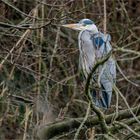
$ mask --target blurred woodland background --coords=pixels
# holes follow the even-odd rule
[[[78,69],[79,53],[77,39],[79,33],[68,29],[64,29],[61,25],[67,23],[74,23],[84,18],[89,18],[94,21],[101,31],[103,30],[104,16],[104,4],[103,0],[1,0],[0,3],[0,139],[38,139],[38,134],[40,138],[70,139],[74,139],[75,133],[79,139],[99,139],[103,135],[100,129],[100,121],[95,127],[94,123],[99,119],[97,115],[92,116],[96,120],[87,120],[83,123],[84,127],[80,128],[79,126],[83,122],[79,118],[89,116],[87,115],[95,114],[88,106],[88,101],[84,94],[85,84],[83,78]],[[107,111],[99,110],[103,115],[106,122],[110,129],[108,129],[110,134],[115,139],[140,139],[140,54],[140,0],[106,0],[107,20],[107,31],[112,37],[113,54],[116,60],[117,66],[117,80],[116,82],[117,90],[113,92],[112,107]],[[114,113],[112,118],[109,121],[108,116],[111,115]],[[38,130],[40,126],[45,133]],[[126,112],[122,116],[118,114],[123,112]],[[65,122],[63,127],[60,123]],[[42,125],[48,126],[44,129]],[[78,118],[79,120],[71,119],[73,118]],[[51,130],[49,130],[51,126],[53,126]],[[56,131],[56,127],[60,128]],[[48,123],[50,125],[44,125]]]

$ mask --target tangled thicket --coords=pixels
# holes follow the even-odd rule
[[[70,139],[87,139],[89,138],[94,139],[98,138],[105,139],[140,139],[140,109],[139,105],[140,99],[140,39],[140,7],[140,0],[106,0],[106,5],[107,23],[104,23],[104,8],[105,4],[103,0],[19,0],[1,0],[0,3],[0,129],[0,139],[35,139],[39,137],[43,138]],[[89,18],[93,20],[102,32],[105,25],[107,26],[107,33],[111,34],[113,50],[113,56],[115,57],[117,66],[117,79],[112,101],[112,106],[109,110],[105,112],[97,108],[86,98],[85,91],[85,83],[78,69],[78,61],[79,54],[77,40],[77,32],[62,28],[61,24],[77,22],[84,18]]]

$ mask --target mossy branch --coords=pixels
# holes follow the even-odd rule
[[[83,120],[85,118],[71,118],[73,119],[65,120],[61,121],[48,124],[44,125],[39,127],[38,132],[38,137],[41,139],[50,139],[58,135],[61,135],[70,131],[78,128]],[[99,125],[100,123],[100,119],[99,121],[98,117],[89,116],[87,120],[86,120],[84,124],[87,128],[92,127],[96,126],[94,125]],[[125,109],[125,110],[120,111],[117,116],[116,121],[120,121],[124,119],[134,118],[133,117],[131,113],[130,113],[129,109]],[[104,117],[107,124],[111,124],[112,122],[113,117],[114,119],[115,113],[112,114],[108,115],[107,115]],[[140,113],[140,106],[136,106],[138,107],[132,108],[133,113],[134,113],[138,116]],[[134,120],[132,121],[130,122],[132,123],[137,122]],[[111,133],[113,130],[113,125],[111,129],[112,130]]]

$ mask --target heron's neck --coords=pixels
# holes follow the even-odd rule
[[[88,26],[87,30],[91,31],[94,35],[95,34],[99,33],[98,29],[97,29],[96,25],[93,24],[93,25]]]
[[[92,30],[92,33],[95,34],[99,33],[99,31]]]

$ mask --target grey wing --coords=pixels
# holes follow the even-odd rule
[[[112,78],[113,82],[116,82],[116,63],[114,59],[114,58],[111,57],[108,61],[108,65],[107,63],[109,71]]]
[[[112,87],[114,82],[115,82],[116,78],[116,63],[113,57],[111,56],[108,60],[104,65],[104,67],[103,65],[104,68],[103,72],[101,76],[101,84],[109,83],[110,86],[105,88],[107,89],[105,90],[109,90],[108,89],[112,91]],[[104,46],[102,46],[103,50],[99,50],[102,52],[102,56],[107,55],[112,49],[112,47],[110,43],[111,38],[109,34],[105,35],[104,36],[102,35],[104,39],[105,43],[104,42]],[[99,70],[102,71],[102,69]]]
[[[110,76],[112,81],[115,82],[116,76],[116,63],[113,57],[111,56],[107,62],[106,64],[107,66],[107,70]],[[105,37],[106,43],[106,54],[108,54],[112,49],[112,47],[110,43],[111,39],[111,37],[108,33]]]
[[[104,65],[103,68],[102,66],[103,71],[101,75],[100,83],[102,88],[102,95],[101,93],[102,97],[104,103],[105,101],[106,106],[108,107],[110,106],[112,94],[113,86],[116,80],[116,63],[113,57],[111,56],[108,60]],[[105,47],[104,45],[106,52],[105,50],[105,54],[108,54],[112,49],[112,47],[109,41],[106,41]]]
[[[108,77],[111,81],[115,81],[116,77],[116,63],[113,57],[111,56],[105,64],[104,73],[103,71],[104,75],[103,77],[106,79],[108,79]],[[101,48],[101,50],[99,50],[102,54],[102,56],[107,55],[112,49],[112,47],[110,43],[111,39],[111,36],[109,34],[105,35],[101,33],[101,35],[104,41],[105,42]]]
[[[97,59],[100,58],[101,58],[108,54],[112,49],[112,47],[110,43],[111,39],[111,36],[108,34],[104,35],[104,34],[100,32],[96,34],[95,34],[91,37],[92,43],[93,41],[93,46],[96,46],[93,48],[96,48],[95,51]]]

